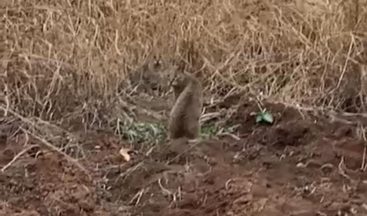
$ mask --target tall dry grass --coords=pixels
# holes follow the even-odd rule
[[[118,97],[117,90],[126,73],[138,67],[148,55],[156,54],[168,58],[181,58],[187,62],[191,70],[210,77],[202,81],[207,85],[208,94],[224,94],[233,87],[291,103],[300,103],[344,109],[349,105],[356,103],[360,108],[362,100],[354,98],[361,95],[362,77],[358,65],[367,63],[366,43],[367,31],[367,2],[363,0],[335,1],[312,0],[307,1],[243,0],[160,0],[107,0],[41,0],[37,1],[25,0],[2,0],[0,4],[1,33],[0,52],[1,64],[0,97],[2,106],[28,117],[35,116],[50,121],[61,121],[76,116],[82,116],[83,124],[92,124],[96,118],[113,113],[118,115],[119,109],[108,106]]]

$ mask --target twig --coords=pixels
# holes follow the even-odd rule
[[[231,182],[232,184],[233,180],[234,179],[230,179],[226,181],[225,185],[225,189],[228,190],[229,190],[229,186]]]
[[[145,161],[142,161],[140,162],[126,170],[126,171],[120,174],[118,178],[116,178],[114,182],[117,183],[118,180],[122,178],[124,179],[128,177],[128,176],[139,168],[143,166],[144,162]]]
[[[61,155],[70,162],[74,164],[82,171],[91,179],[93,178],[91,176],[87,169],[83,166],[75,159],[71,157],[58,148],[53,145],[43,138],[40,137],[36,135],[25,129],[22,129],[22,130],[25,134],[29,134],[33,136],[34,138],[38,140],[45,146]],[[39,128],[36,124],[28,119],[9,109],[9,113],[10,113],[18,118],[22,121],[31,125],[34,127]],[[0,109],[7,110],[2,106],[0,106]]]
[[[1,169],[1,172],[6,172],[4,171],[16,162],[14,161],[16,161],[24,154],[28,151],[37,146],[39,146],[35,144],[33,145],[32,145],[24,149],[16,155],[14,156],[12,160]]]
[[[184,151],[177,155],[173,158],[170,160],[166,162],[166,165],[170,164],[172,162],[183,155],[184,154],[188,152],[200,144],[202,140],[200,138],[194,139],[189,139],[183,138],[182,141],[184,141],[188,144],[193,144],[184,150]],[[171,141],[173,141],[172,139]]]
[[[218,133],[217,136],[228,136],[236,140],[236,141],[240,141],[241,140],[240,137],[236,136],[236,135],[226,132],[220,132],[222,133]]]
[[[259,98],[258,97],[257,95],[256,97],[254,97],[256,101],[256,103],[258,107],[261,112],[265,112],[265,110],[263,104]]]
[[[365,143],[366,143],[367,140],[365,128],[362,126],[360,126],[360,136],[364,141],[364,145],[363,156],[362,160],[361,169],[362,171],[366,171],[367,167],[366,160],[367,149],[365,148],[367,147]]]
[[[200,118],[200,124],[204,124],[204,123],[216,118],[220,117],[221,115],[221,113],[219,112],[211,112],[213,113],[209,113],[203,114]]]
[[[351,177],[347,175],[344,169],[343,168],[344,162],[344,158],[342,155],[341,160],[338,166],[339,174],[346,178],[347,179],[351,181],[352,181]]]
[[[343,69],[338,81],[337,85],[336,86],[331,92],[334,92],[339,88],[342,81],[345,75],[347,67],[349,60],[348,58],[347,58],[344,63]],[[350,35],[352,36],[351,39],[352,39],[349,45],[348,54],[347,56],[351,56],[351,51],[352,53],[354,42],[355,44],[355,38],[354,40],[353,34]]]
[[[58,148],[53,145],[43,138],[40,137],[36,135],[31,133],[30,131],[24,129],[22,130],[26,133],[28,133],[36,139],[40,141],[44,146],[52,150],[61,155],[67,160],[73,164],[86,174],[91,180],[92,178],[90,174],[86,168],[82,165],[75,159],[71,157],[62,151]]]
[[[366,151],[366,146],[364,146],[363,156],[362,165],[361,167],[364,172],[367,170],[366,157],[367,152]]]
[[[282,104],[288,107],[294,108],[300,111],[311,112],[315,112],[315,111],[319,112],[327,117],[329,117],[330,118],[332,122],[339,122],[350,125],[358,125],[358,122],[345,119],[341,118],[344,117],[349,117],[354,118],[352,117],[366,118],[367,120],[367,113],[361,113],[341,112],[337,112],[333,110],[319,107],[304,107],[297,104],[297,105],[292,104],[288,103],[282,102]],[[340,116],[342,117],[338,117],[338,114],[342,115]]]
[[[9,93],[8,85],[6,84],[5,83],[4,91],[5,95],[5,99],[6,109],[4,111],[4,116],[7,116],[8,115],[8,111],[10,106]]]
[[[136,200],[135,204],[133,205],[137,206],[140,202],[142,196],[143,196],[145,189],[141,189],[130,201],[129,204],[131,204]]]
[[[161,178],[158,179],[158,184],[164,195],[168,196],[172,196],[173,198],[174,194],[175,193],[173,193],[167,189],[163,187],[162,183],[161,182]]]
[[[21,120],[21,121],[34,127],[40,129],[40,125],[39,127],[36,123],[21,115],[11,109],[6,110],[17,118]],[[37,118],[37,121],[48,126],[56,128],[61,131],[65,133],[70,136],[72,136],[72,134],[66,130],[43,120],[39,118]],[[4,110],[5,112],[6,108],[1,105],[0,104],[0,109]]]

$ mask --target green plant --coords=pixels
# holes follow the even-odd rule
[[[158,123],[138,122],[131,122],[133,123],[119,125],[119,130],[122,136],[130,142],[135,143],[152,143],[157,144],[161,142],[166,138],[166,134],[165,129],[163,125]]]

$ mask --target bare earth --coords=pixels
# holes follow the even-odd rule
[[[257,125],[250,113],[257,110],[257,106],[246,101],[239,101],[240,106],[228,123],[239,124],[238,135],[240,141],[230,136],[207,140],[200,143],[185,145],[178,143],[163,143],[147,152],[137,147],[130,152],[132,160],[126,163],[119,153],[120,147],[130,148],[128,144],[109,134],[101,132],[80,133],[84,138],[84,142],[80,144],[85,158],[79,162],[90,172],[91,179],[82,171],[59,154],[43,149],[42,153],[36,156],[30,151],[17,160],[0,175],[0,215],[32,216],[45,215],[145,215],[183,215],[191,216],[202,215],[215,216],[219,215],[294,216],[302,216],[367,215],[367,173],[360,170],[363,162],[364,144],[356,138],[356,127],[340,123],[331,123],[326,118],[315,116],[278,104],[266,104],[267,109],[273,113],[276,121],[274,125]],[[0,145],[0,168],[6,164],[23,149],[26,137],[20,134]],[[28,143],[38,144],[36,140],[30,140]]]

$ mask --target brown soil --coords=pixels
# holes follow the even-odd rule
[[[74,165],[58,154],[39,147],[41,154],[31,150],[18,159],[0,175],[0,215],[34,216],[43,215],[164,215],[210,215],[214,216],[221,215],[288,216],[339,215],[367,215],[367,173],[359,170],[363,162],[364,144],[356,138],[356,128],[339,123],[330,123],[325,118],[303,113],[280,104],[265,104],[266,108],[272,112],[275,118],[274,125],[258,125],[250,114],[257,110],[257,106],[246,101],[241,103],[228,123],[241,125],[238,129],[240,140],[229,137],[206,140],[199,143],[184,144],[184,142],[166,143],[157,146],[148,153],[131,148],[132,161],[125,162],[118,152],[121,147],[130,148],[128,144],[104,132],[90,132],[82,135],[85,140],[80,145],[84,153],[84,158],[80,160],[80,164],[87,168],[91,178]],[[20,134],[5,140],[0,138],[0,168],[6,164],[27,145],[38,143],[29,139]]]

